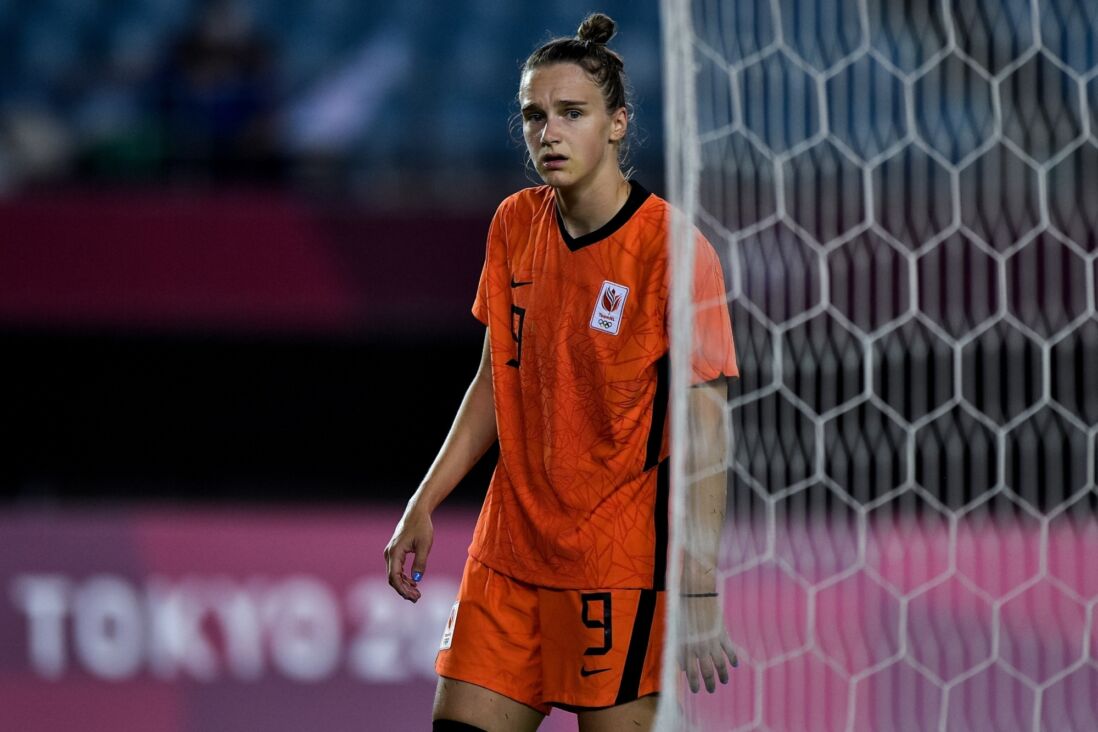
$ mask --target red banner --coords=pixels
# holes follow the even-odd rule
[[[258,192],[182,193],[156,192],[45,194],[0,203],[0,326],[133,329],[139,331],[206,331],[336,335],[389,333],[404,336],[476,327],[469,314],[483,257],[489,210],[476,217],[371,214],[348,206],[320,206],[290,195]]]

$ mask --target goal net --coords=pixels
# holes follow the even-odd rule
[[[1098,520],[1095,476],[1098,418],[1098,4],[1092,0],[662,0],[669,195],[682,216],[673,223],[672,514],[664,688],[658,724],[660,730],[979,730],[1098,730]],[[726,434],[691,425],[690,267],[696,226],[722,258],[741,376],[728,385]],[[707,551],[694,500],[698,484],[726,470],[726,513],[716,566],[721,614],[740,661],[728,685],[692,694],[673,660],[682,641],[723,632],[681,597],[683,562],[704,561]],[[721,439],[724,459],[703,465],[694,457],[707,439]]]

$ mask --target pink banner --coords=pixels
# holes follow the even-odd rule
[[[371,511],[265,510],[181,510],[9,511],[0,513],[0,706],[4,729],[32,732],[141,730],[145,732],[352,730],[428,730],[436,677],[432,664],[458,585],[475,514],[442,512],[436,519],[436,540],[420,602],[413,606],[397,596],[386,583],[382,554],[400,511],[387,507]]]
[[[29,732],[140,730],[144,732],[428,730],[435,683],[434,658],[459,582],[475,515],[442,511],[435,517],[436,539],[419,604],[410,605],[387,587],[382,552],[399,515],[399,508],[376,509],[0,511],[0,728]],[[1063,513],[1043,528],[1036,519],[983,521],[964,516],[953,528],[942,521],[872,520],[864,529],[813,520],[777,531],[771,546],[761,525],[735,523],[726,533],[722,603],[741,662],[728,686],[692,699],[691,714],[721,729],[763,721],[769,730],[865,730],[956,728],[991,732],[1030,728],[1036,713],[1045,729],[1098,729],[1098,653],[1092,628],[1098,585],[1098,520],[1086,513]],[[555,710],[541,730],[575,729],[575,716]]]

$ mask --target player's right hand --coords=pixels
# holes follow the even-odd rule
[[[412,575],[421,577],[426,570],[427,558],[433,542],[433,526],[429,513],[409,507],[405,512],[395,529],[393,536],[384,551],[389,583],[402,597],[414,603],[420,599],[421,593],[418,587],[418,581],[404,574],[404,564],[408,554],[413,554]]]

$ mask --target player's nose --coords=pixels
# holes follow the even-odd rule
[[[541,142],[544,144],[552,144],[560,141],[559,130],[559,124],[560,120],[551,115],[546,120],[541,133]]]

